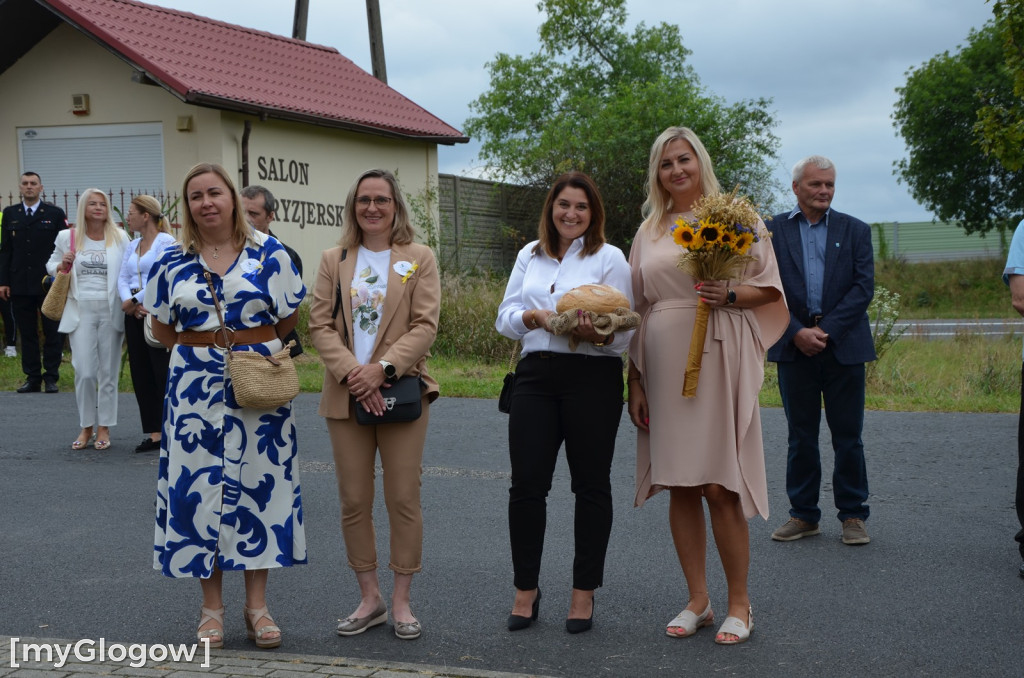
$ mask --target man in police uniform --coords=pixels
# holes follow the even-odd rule
[[[64,211],[52,204],[40,200],[43,189],[39,175],[34,172],[26,172],[21,176],[19,190],[22,201],[3,210],[0,220],[0,299],[10,300],[22,347],[22,368],[27,380],[16,390],[20,393],[38,392],[45,386],[45,393],[58,393],[59,366],[61,361],[64,338],[58,331],[58,323],[41,315],[40,309],[46,294],[41,284],[46,274],[45,266],[54,248],[54,243],[59,231],[68,225]],[[44,336],[43,357],[40,361],[38,329],[40,318]]]

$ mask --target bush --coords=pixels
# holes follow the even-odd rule
[[[486,363],[507,362],[512,342],[498,333],[494,326],[498,307],[503,297],[506,280],[487,275],[472,275],[448,272],[441,274],[441,303],[439,329],[432,351],[435,355],[448,358],[474,359]]]

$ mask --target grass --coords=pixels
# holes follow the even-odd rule
[[[876,261],[875,284],[900,294],[900,314],[902,318],[923,319],[962,318],[967,319],[1017,317],[1010,304],[1009,292],[1001,277],[1005,260],[993,259],[976,259],[972,260],[920,263],[911,264],[900,260]]]
[[[868,365],[867,402],[868,409],[903,411],[1018,412],[1020,394],[1021,336],[990,340],[978,335],[965,334],[948,341],[928,341],[906,337],[896,342],[879,362]],[[429,364],[430,373],[441,385],[441,394],[447,397],[497,398],[513,344],[494,330],[494,317],[506,283],[498,277],[447,275],[443,278],[440,329]],[[885,260],[876,265],[876,284],[901,294],[901,318],[948,318],[1017,317],[1009,304],[1009,292],[1001,280],[1002,262],[993,260],[913,264]],[[323,367],[308,335],[308,304],[302,304],[299,331],[306,352],[296,360],[302,391],[315,393],[322,389]],[[11,391],[23,382],[19,359],[0,359],[0,390]],[[760,400],[765,407],[780,407],[775,364],[768,363]],[[65,353],[60,383],[62,391],[74,390],[69,353]],[[119,389],[129,392],[132,387],[125,359]]]

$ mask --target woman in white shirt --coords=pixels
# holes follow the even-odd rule
[[[110,427],[117,422],[118,382],[124,327],[124,318],[117,289],[117,279],[128,237],[112,220],[109,197],[101,189],[85,189],[79,199],[74,229],[61,230],[55,242],[55,247],[47,264],[47,272],[52,275],[71,266],[71,284],[58,332],[69,335],[81,432],[71,447],[76,450],[85,448],[95,435],[94,449],[105,450],[110,447]]]
[[[539,575],[546,523],[546,503],[560,446],[564,441],[575,497],[575,551],[572,598],[566,623],[567,632],[578,633],[592,628],[595,589],[602,586],[605,556],[612,523],[610,472],[616,434],[623,406],[623,355],[633,331],[604,336],[596,332],[585,313],[574,333],[580,343],[574,352],[569,347],[569,336],[553,335],[548,321],[562,295],[581,284],[607,284],[624,293],[632,305],[630,270],[623,253],[604,239],[604,210],[599,191],[589,176],[575,171],[558,178],[548,194],[540,220],[538,239],[525,246],[519,253],[498,312],[496,327],[502,335],[522,342],[509,419],[509,446],[512,475],[509,502],[509,524],[516,594],[508,625],[510,632],[526,628],[537,618],[540,600]]]
[[[160,447],[163,402],[170,355],[166,348],[149,346],[144,337],[145,316],[149,314],[142,304],[150,271],[168,246],[175,243],[167,217],[162,213],[159,201],[150,195],[137,195],[131,200],[126,219],[129,229],[140,236],[126,246],[118,280],[118,291],[125,318],[124,324],[131,376],[145,436],[134,452],[158,451]]]

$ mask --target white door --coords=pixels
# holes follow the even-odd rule
[[[66,210],[69,221],[76,221],[77,195],[87,188],[99,188],[111,194],[113,205],[125,212],[133,194],[147,193],[160,197],[165,193],[162,123],[136,123],[17,128],[22,171],[34,171],[40,175],[47,200]]]

